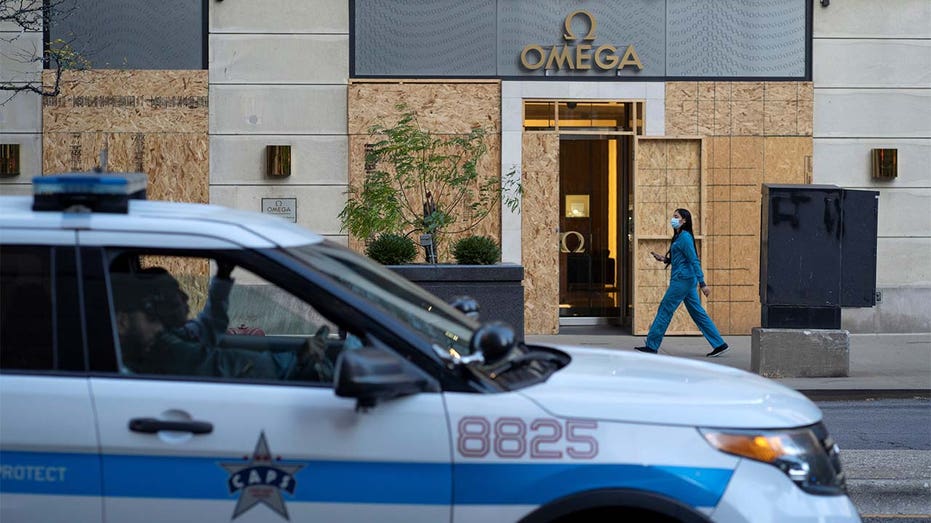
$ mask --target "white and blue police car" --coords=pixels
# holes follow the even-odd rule
[[[847,495],[836,449],[817,407],[799,393],[752,374],[717,365],[623,351],[523,344],[505,324],[477,323],[439,299],[360,255],[281,219],[214,206],[143,200],[145,177],[87,173],[36,177],[33,197],[0,196],[0,521],[94,521],[187,521],[544,522],[557,521],[770,522],[860,521]]]

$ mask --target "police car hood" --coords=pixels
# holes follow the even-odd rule
[[[760,376],[726,366],[674,357],[622,351],[555,346],[571,355],[572,361],[544,382],[521,390],[523,394],[554,416],[597,419],[609,421],[712,427],[745,428],[781,428],[809,425],[822,419],[821,411],[802,394]]]

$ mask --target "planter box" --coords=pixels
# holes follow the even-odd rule
[[[484,322],[496,320],[507,322],[513,327],[518,340],[524,340],[524,292],[522,284],[524,270],[521,265],[511,264],[479,265],[434,264],[388,265],[390,270],[419,285],[447,302],[456,296],[469,295],[480,304],[480,321]]]

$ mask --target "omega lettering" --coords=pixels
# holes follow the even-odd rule
[[[605,44],[595,47],[587,43],[583,43],[573,46],[569,43],[553,45],[547,50],[540,44],[529,44],[522,49],[520,56],[521,65],[528,70],[534,71],[543,68],[550,70],[591,70],[593,65],[598,69],[605,71],[615,69],[620,69],[630,66],[642,71],[643,66],[632,44],[626,47],[622,56],[618,56],[618,48],[613,45]],[[582,40],[592,42],[595,38],[595,29],[597,22],[592,14],[583,10],[578,10],[568,15],[565,20],[566,33],[563,35],[567,42],[571,42],[578,39],[571,29],[571,21],[577,15],[582,15],[588,17],[590,30]]]

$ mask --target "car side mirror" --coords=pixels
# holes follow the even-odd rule
[[[473,354],[483,354],[485,364],[493,364],[505,357],[516,345],[516,337],[513,328],[507,323],[498,321],[490,322],[484,324],[476,330],[472,337],[470,347]]]
[[[369,346],[365,346],[357,349],[342,351],[338,357],[334,371],[335,392],[337,396],[357,399],[357,410],[371,408],[379,401],[422,392],[439,390],[434,382],[410,363],[386,349]]]

